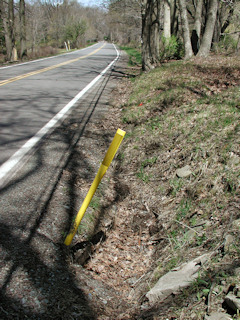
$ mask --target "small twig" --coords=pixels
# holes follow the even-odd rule
[[[180,224],[193,231],[198,235],[200,236],[200,233],[195,230],[187,225],[177,220],[173,220],[176,222]]]
[[[134,286],[146,275],[144,274],[132,285]]]
[[[132,285],[133,287],[130,292],[128,296],[131,297],[132,297],[133,292],[134,294],[135,289],[134,288],[139,281],[144,277],[145,277],[145,274],[144,274]]]
[[[198,305],[198,304],[202,303],[202,300],[199,301],[195,303],[196,304],[191,305],[187,308],[185,312],[184,313],[184,309],[181,313],[180,318],[179,320],[181,320],[185,319],[185,315],[187,311],[192,309]]]
[[[145,207],[149,214],[150,212],[150,210],[147,203],[143,202],[145,203],[143,203]]]
[[[142,228],[140,225],[139,232],[139,237],[138,242],[140,252],[141,250],[141,238],[142,232]]]
[[[174,249],[171,238],[168,236],[168,239],[170,243],[171,248],[174,252]]]
[[[10,313],[6,312],[0,305],[0,308],[4,313],[8,315]]]

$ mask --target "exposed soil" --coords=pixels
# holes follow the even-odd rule
[[[201,319],[212,311],[226,312],[222,304],[225,295],[234,288],[239,288],[239,273],[240,259],[238,247],[239,243],[239,232],[232,222],[239,220],[240,199],[238,178],[232,177],[233,189],[225,184],[224,173],[219,166],[222,160],[221,146],[221,133],[215,141],[214,127],[202,127],[199,132],[187,123],[185,132],[177,132],[178,119],[174,124],[174,117],[182,119],[181,112],[191,113],[191,105],[200,98],[215,97],[221,101],[229,88],[239,87],[240,65],[235,66],[231,59],[217,58],[218,66],[214,66],[213,61],[216,57],[203,61],[197,60],[185,68],[179,76],[185,79],[184,86],[186,90],[181,90],[174,100],[170,97],[162,101],[161,93],[178,87],[179,79],[174,75],[165,76],[162,88],[158,83],[155,90],[155,78],[152,74],[152,86],[147,95],[140,93],[130,99],[132,85],[129,77],[124,78],[115,91],[112,103],[114,118],[108,117],[104,122],[106,129],[114,124],[117,118],[123,117],[125,123],[119,126],[127,131],[128,137],[123,144],[123,148],[110,171],[108,183],[104,183],[105,199],[102,205],[101,218],[97,230],[102,230],[105,235],[101,242],[90,251],[90,259],[83,263],[84,267],[96,281],[103,281],[118,294],[118,307],[108,302],[97,319]],[[145,295],[159,277],[171,269],[207,252],[212,254],[198,281],[187,290],[176,295],[172,295],[160,305],[149,305]],[[231,147],[231,151],[228,164],[229,169],[234,156],[234,167],[232,172],[238,177],[240,164],[238,147],[240,139],[237,121],[230,126],[235,134]],[[194,156],[195,145],[186,140],[191,133],[196,141],[206,130],[211,130],[212,137],[202,147],[203,153],[198,159],[198,152]],[[185,180],[175,178],[176,168],[180,168],[189,163],[195,170],[195,177]],[[169,115],[169,123],[173,117],[171,131],[153,132],[158,125],[156,116]],[[238,117],[239,95],[232,94],[232,103]],[[224,251],[224,244],[228,236],[233,239],[231,252]],[[204,149],[212,146],[212,154],[204,155]],[[189,110],[178,110],[179,106],[189,104]],[[208,169],[204,168],[206,157],[210,157]],[[134,77],[136,70],[128,68],[128,73]],[[216,173],[220,176],[216,183],[212,182]],[[161,101],[156,103],[154,99],[158,94]],[[208,208],[200,206],[203,201],[208,204]],[[199,80],[205,84],[191,85]],[[153,131],[146,129],[148,124]],[[214,119],[214,107],[211,115]],[[79,268],[73,263],[73,268]]]

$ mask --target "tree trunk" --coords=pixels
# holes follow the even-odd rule
[[[172,34],[176,36],[178,32],[179,23],[178,22],[178,15],[177,4],[177,0],[173,0],[170,2],[171,6],[171,36]]]
[[[202,21],[202,16],[203,0],[198,0],[195,14],[194,28],[193,29],[191,38],[192,48],[195,55],[196,55],[200,47],[201,26]]]
[[[153,19],[152,24],[153,32],[152,37],[153,39],[152,44],[154,48],[153,55],[153,60],[156,66],[157,65],[159,64],[160,56],[159,48],[160,46],[160,28],[159,30],[160,24],[160,4],[158,0],[156,0],[153,8]]]
[[[207,20],[205,30],[203,36],[202,42],[198,53],[197,56],[202,57],[207,57],[209,54],[211,47],[216,19],[218,7],[218,0],[210,0],[208,13],[207,14]]]
[[[17,52],[15,44],[15,38],[14,21],[14,2],[13,0],[9,0],[8,3],[8,26],[10,38],[12,51],[11,54],[10,61],[16,61],[17,59]]]
[[[142,69],[145,71],[152,69],[158,64],[159,59],[159,4],[158,0],[142,0],[141,6],[142,20]]]
[[[187,15],[186,2],[185,0],[179,0],[179,7],[181,18],[183,34],[184,45],[185,53],[184,59],[190,59],[193,55],[193,51],[192,49],[190,35],[188,19]]]
[[[26,28],[25,11],[25,2],[24,0],[20,0],[19,3],[19,12],[20,30],[20,57],[21,59],[25,56],[27,55],[26,44]]]
[[[240,52],[240,33],[239,31],[237,45],[236,49],[236,53],[239,54]]]
[[[8,18],[7,9],[5,4],[3,0],[0,0],[0,5],[1,17],[3,25],[5,41],[7,54],[7,60],[9,60],[10,62],[12,55],[12,51],[13,47],[12,46],[11,35],[9,26],[9,22]]]
[[[166,40],[170,38],[171,36],[171,11],[170,0],[164,0],[164,36]]]
[[[142,14],[142,67],[143,71],[147,71],[153,68],[151,59],[150,48],[150,34],[151,30],[150,19],[150,14],[149,9],[150,11],[149,1],[147,0],[142,0],[142,4],[141,8]]]
[[[234,13],[234,7],[230,7],[232,8],[230,9],[226,20],[225,21],[223,25],[222,24],[221,22],[221,33],[224,33],[227,28],[230,24]]]
[[[14,22],[14,2],[13,0],[9,0],[7,6],[5,1],[1,0],[0,1],[0,9],[3,26],[4,30],[5,44],[6,44],[7,58],[8,61],[13,61],[17,60],[17,52],[15,44]]]
[[[233,16],[234,11],[234,7],[233,6],[229,9],[226,5],[225,3],[221,3],[218,8],[215,25],[213,37],[213,43],[217,43],[219,42],[221,38],[221,34],[224,33],[227,28],[230,24]]]

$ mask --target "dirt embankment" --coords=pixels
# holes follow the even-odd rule
[[[119,296],[106,298],[99,310],[97,319],[202,319],[214,312],[230,313],[233,318],[237,318],[237,312],[222,303],[229,292],[239,296],[239,268],[240,264],[239,245],[240,192],[239,187],[240,162],[239,145],[240,140],[239,115],[240,96],[239,92],[240,66],[238,61],[233,58],[219,57],[211,57],[207,60],[194,60],[190,62],[174,61],[165,64],[148,74],[137,75],[138,71],[132,68],[124,69],[124,76],[113,93],[108,116],[102,124],[94,124],[96,130],[106,130],[110,127],[120,127],[128,132],[119,153],[98,194],[101,209],[93,208],[94,215],[100,214],[97,231],[102,231],[104,235],[99,243],[90,249],[90,258],[84,264],[84,269],[90,277],[105,284]],[[210,255],[196,278],[188,287],[172,293],[163,301],[150,304],[145,294],[153,287],[159,278],[171,270],[206,253]],[[72,269],[79,269],[74,263]]]
[[[67,319],[125,320],[130,319],[201,319],[215,311],[224,313],[229,312],[236,319],[238,313],[221,304],[228,293],[239,296],[239,269],[240,265],[239,242],[240,197],[239,190],[240,159],[239,148],[240,139],[239,116],[240,96],[239,92],[240,66],[238,61],[231,58],[213,57],[207,60],[186,62],[172,61],[147,74],[140,74],[140,68],[129,68],[124,55],[112,74],[118,83],[117,87],[107,87],[109,100],[98,101],[105,110],[98,113],[96,107],[80,138],[73,145],[71,155],[57,181],[53,194],[37,219],[34,238],[25,231],[26,242],[17,236],[7,243],[6,237],[2,239],[7,247],[11,246],[12,255],[4,254],[3,258],[6,274],[10,271],[0,312],[2,317],[8,319]],[[114,134],[119,127],[127,132],[118,154],[104,178],[85,215],[71,248],[66,248],[62,245],[70,224],[77,212],[88,190]],[[163,301],[151,304],[145,295],[162,276],[185,263],[206,253],[210,254],[193,283],[179,292],[172,293]],[[75,134],[78,128],[76,119],[69,119],[62,131]],[[15,229],[16,235],[22,230]],[[19,244],[14,248],[17,238]]]

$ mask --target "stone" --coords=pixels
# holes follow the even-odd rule
[[[91,244],[88,244],[85,248],[81,249],[80,249],[75,253],[74,257],[74,261],[79,264],[82,265],[84,265],[89,258],[91,254]]]
[[[232,225],[234,229],[235,228],[238,229],[240,232],[240,219],[236,219],[238,220],[233,221]]]
[[[208,317],[208,315],[205,316],[205,320],[232,320],[231,316],[225,313],[218,312],[215,312],[211,313]]]
[[[165,300],[169,296],[173,293],[175,294],[181,289],[190,286],[193,280],[195,280],[198,276],[198,272],[202,264],[206,261],[210,254],[206,254],[199,257],[172,270],[159,279],[155,286],[146,294],[146,296],[151,304]]]
[[[229,163],[233,165],[239,165],[240,161],[239,156],[234,154],[235,153],[231,152],[230,155]]]
[[[235,276],[239,276],[240,274],[240,267],[239,267],[234,270],[234,274]]]
[[[189,230],[185,233],[185,237],[187,240],[187,241],[191,243],[191,241],[193,241],[194,240],[196,236],[196,232],[195,231],[190,229],[191,230]]]
[[[237,312],[238,309],[240,312],[240,298],[236,297],[233,293],[228,293],[224,300],[224,301],[228,306],[231,309],[235,312]]]
[[[176,170],[176,175],[180,178],[184,178],[189,177],[192,173],[191,169],[189,165],[187,165],[184,167]]]
[[[108,218],[104,220],[103,223],[104,227],[109,230],[112,229],[113,225],[113,219],[112,218]]]
[[[232,244],[234,243],[234,237],[232,235],[228,235],[225,237],[224,248],[224,252],[229,252]]]

